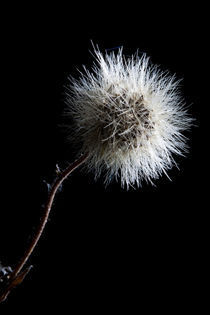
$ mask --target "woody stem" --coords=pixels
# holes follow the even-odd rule
[[[37,244],[42,234],[48,220],[48,219],[52,206],[56,193],[63,182],[73,171],[85,162],[88,156],[86,153],[85,155],[83,155],[77,160],[70,165],[63,171],[59,174],[52,186],[49,193],[47,201],[44,208],[44,213],[42,217],[36,233],[33,238],[30,244],[26,250],[24,254],[18,263],[15,267],[9,278],[10,279],[9,284],[5,289],[0,295],[0,302],[4,300],[6,300],[5,299],[12,288],[12,280],[16,279],[19,274],[28,260]]]

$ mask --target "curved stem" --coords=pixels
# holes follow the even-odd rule
[[[44,208],[44,213],[41,220],[36,233],[33,238],[29,246],[22,257],[19,262],[15,267],[12,273],[8,277],[9,279],[8,284],[0,294],[0,302],[4,301],[11,290],[14,287],[18,284],[21,283],[25,276],[29,271],[30,267],[24,271],[20,275],[20,273],[27,261],[31,255],[41,236],[48,220],[48,219],[56,193],[63,182],[75,169],[85,162],[88,156],[87,154],[83,155],[77,160],[70,165],[63,171],[60,173],[53,184],[49,193],[47,201]]]

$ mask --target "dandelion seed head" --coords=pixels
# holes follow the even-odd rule
[[[113,178],[120,179],[122,185],[127,187],[135,185],[141,186],[143,180],[152,182],[175,165],[174,155],[183,155],[187,150],[187,138],[182,134],[185,130],[189,129],[192,123],[192,119],[185,108],[185,104],[179,90],[179,81],[168,73],[160,70],[158,66],[153,65],[145,54],[140,57],[136,54],[129,58],[124,57],[122,47],[116,55],[115,52],[102,54],[99,50],[95,50],[95,61],[91,72],[85,67],[79,79],[70,78],[71,82],[68,91],[66,114],[72,117],[74,121],[74,130],[71,134],[71,140],[80,147],[80,153],[89,153],[88,170],[94,170],[96,179],[103,173],[107,185]]]

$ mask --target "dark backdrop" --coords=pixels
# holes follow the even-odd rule
[[[198,125],[190,133],[190,151],[186,159],[178,159],[180,171],[175,168],[169,172],[171,181],[165,176],[155,182],[155,187],[144,184],[142,188],[127,192],[114,183],[105,189],[102,181],[94,182],[93,176],[77,171],[65,182],[62,192],[58,194],[45,232],[30,261],[35,266],[22,285],[13,291],[6,302],[0,306],[5,313],[13,308],[21,312],[26,312],[30,306],[32,310],[47,311],[59,307],[61,312],[76,314],[87,312],[100,314],[106,311],[116,313],[121,309],[127,309],[127,314],[134,314],[133,308],[137,307],[137,311],[146,314],[153,308],[168,314],[174,310],[191,308],[200,310],[205,300],[205,292],[199,293],[205,279],[207,208],[204,201],[206,190],[203,176],[206,172],[207,148],[203,145],[208,143],[203,134],[206,105],[203,99],[205,81],[206,61],[204,55],[206,48],[206,31],[205,8],[185,7],[181,4],[155,5],[130,4],[122,3],[115,7],[111,4],[98,2],[94,5],[67,7],[48,6],[8,8],[5,12],[5,20],[2,27],[2,88],[1,92],[2,148],[2,180],[4,184],[1,193],[2,203],[0,221],[0,260],[5,265],[14,265],[30,241],[38,223],[47,192],[43,181],[51,182],[55,175],[56,162],[63,168],[74,159],[72,149],[60,127],[64,105],[64,89],[69,74],[78,75],[77,69],[83,64],[91,66],[91,40],[103,50],[123,45],[126,54],[135,53],[137,48],[151,56],[151,60],[183,79],[182,90],[188,104],[192,104],[190,110]]]

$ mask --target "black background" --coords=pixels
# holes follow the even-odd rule
[[[145,185],[141,188],[127,192],[115,183],[105,188],[102,181],[94,182],[93,175],[76,170],[65,183],[62,191],[58,194],[45,232],[29,263],[35,266],[21,286],[13,291],[6,302],[0,306],[3,314],[14,308],[18,311],[26,312],[30,306],[35,311],[50,311],[58,307],[61,313],[67,312],[74,314],[89,312],[100,314],[106,311],[116,313],[122,309],[129,314],[134,313],[133,309],[147,314],[153,309],[168,313],[177,310],[201,309],[206,301],[205,284],[206,244],[208,207],[204,203],[207,187],[205,183],[208,142],[204,137],[206,103],[203,99],[204,92],[208,92],[204,78],[206,70],[207,26],[204,8],[174,4],[163,5],[124,3],[117,5],[99,2],[94,5],[68,7],[46,6],[12,7],[5,10],[5,19],[2,26],[1,90],[2,162],[2,178],[3,186],[1,192],[2,203],[0,222],[0,260],[5,265],[14,265],[31,239],[39,220],[47,193],[44,181],[53,182],[56,162],[62,168],[75,159],[72,149],[60,127],[64,105],[64,89],[69,74],[77,75],[82,63],[90,67],[93,60],[90,52],[92,48],[91,40],[103,50],[123,45],[125,53],[130,55],[138,49],[148,54],[153,62],[184,79],[181,85],[187,104],[192,104],[190,110],[198,126],[193,128],[189,136],[190,151],[186,159],[177,159],[180,170],[175,168],[169,172],[170,180],[165,176],[155,182],[156,187]]]

